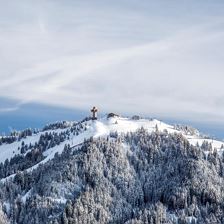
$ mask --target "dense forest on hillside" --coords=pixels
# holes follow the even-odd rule
[[[142,128],[135,132],[124,134],[111,133],[108,137],[87,140],[80,146],[72,148],[67,144],[61,156],[57,153],[53,159],[30,172],[26,172],[25,168],[37,162],[27,159],[28,165],[24,164],[24,160],[18,160],[13,170],[17,173],[13,178],[0,183],[0,223],[35,224],[54,224],[117,223],[133,224],[148,223],[152,224],[167,223],[224,223],[224,157],[211,149],[209,144],[205,144],[201,147],[192,145],[180,134],[172,134],[156,131],[150,134]],[[44,147],[35,147],[36,159],[43,156]],[[46,137],[56,141],[58,145],[70,133],[64,132],[61,139]],[[212,151],[205,155],[204,150]],[[1,177],[7,176],[3,172]]]

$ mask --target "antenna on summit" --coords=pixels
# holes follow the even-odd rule
[[[92,116],[92,120],[97,120],[97,114],[98,110],[97,107],[94,106],[91,110]]]

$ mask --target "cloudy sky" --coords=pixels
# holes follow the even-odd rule
[[[9,120],[20,113],[20,121],[28,125],[27,115],[44,109],[46,116],[44,120],[61,119],[64,113],[84,113],[93,105],[97,105],[104,112],[112,111],[125,114],[137,114],[162,118],[170,120],[180,120],[205,124],[224,125],[224,0],[157,0],[64,0],[22,0],[6,1],[0,0],[0,118],[2,127],[5,116]],[[60,111],[61,116],[54,117],[56,111]]]

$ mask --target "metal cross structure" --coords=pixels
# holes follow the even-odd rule
[[[97,114],[98,110],[95,106],[91,109],[92,115],[92,120],[97,120]]]

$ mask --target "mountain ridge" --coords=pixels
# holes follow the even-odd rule
[[[46,125],[43,129],[36,133],[30,133],[24,137],[20,137],[10,144],[4,144],[0,145],[0,162],[5,162],[6,159],[10,159],[18,153],[15,149],[19,147],[18,143],[24,140],[25,144],[32,143],[38,140],[39,137],[47,132],[61,133],[68,130],[74,125],[85,125],[85,129],[84,133],[79,133],[79,138],[73,135],[71,141],[66,142],[72,146],[82,143],[86,139],[92,137],[96,138],[108,135],[112,132],[125,133],[135,131],[140,128],[144,128],[148,131],[151,132],[156,130],[161,131],[167,130],[169,134],[170,133],[177,133],[181,134],[189,140],[191,144],[196,145],[197,143],[200,145],[205,141],[212,144],[212,148],[220,151],[224,143],[220,140],[216,140],[212,138],[204,137],[198,130],[193,128],[189,126],[181,125],[170,125],[159,120],[155,119],[149,119],[141,118],[138,116],[133,116],[132,118],[117,116],[113,116],[108,118],[108,115],[106,115],[93,122],[90,118],[86,118],[79,122],[71,121],[66,121],[58,122]],[[15,148],[7,155],[9,148]],[[21,132],[24,133],[27,129]],[[5,139],[3,136],[1,138]]]
[[[223,142],[212,139],[207,139],[194,128],[179,125],[173,126],[155,119],[146,119],[135,116],[131,118],[116,116],[105,116],[94,121],[90,118],[86,118],[80,122],[59,122],[45,126],[42,131],[33,133],[27,132],[13,142],[8,144],[4,143],[0,145],[0,176],[0,223],[2,210],[2,221],[8,218],[8,222],[22,224],[43,223],[67,223],[124,223],[128,224],[139,223],[211,223],[211,220],[218,220],[217,224],[224,216],[223,206],[224,207],[222,182],[224,170],[223,157]],[[216,214],[219,210],[221,217]]]

